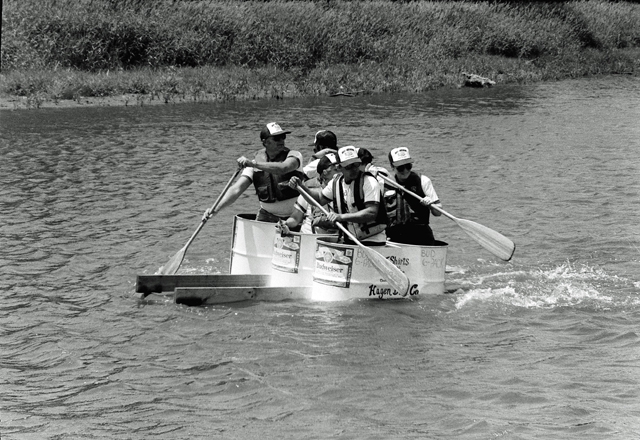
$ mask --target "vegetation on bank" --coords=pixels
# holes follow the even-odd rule
[[[640,6],[634,2],[593,0],[561,2],[381,1],[309,0],[305,1],[81,0],[3,0],[0,94],[27,97],[35,107],[41,102],[88,97],[133,94],[163,101],[252,99],[318,95],[353,91],[376,92],[420,92],[440,87],[460,85],[462,72],[476,73],[502,83],[545,80],[599,74],[624,73],[637,74],[640,68]]]

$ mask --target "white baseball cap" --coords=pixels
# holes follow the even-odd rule
[[[264,140],[269,137],[284,134],[289,134],[292,132],[283,130],[279,124],[275,122],[270,122],[263,127],[260,134],[260,138]]]
[[[358,156],[357,149],[353,146],[346,146],[339,149],[338,152],[339,164],[342,166],[346,166],[353,163],[361,163],[361,159]]]
[[[390,154],[391,160],[391,164],[394,166],[399,166],[410,163],[414,162],[409,153],[408,148],[404,147],[399,147],[392,150]]]

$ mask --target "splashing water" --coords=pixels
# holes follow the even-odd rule
[[[559,266],[546,269],[537,269],[529,271],[518,271],[494,273],[487,275],[481,274],[465,281],[472,287],[456,299],[456,308],[459,309],[479,302],[533,309],[537,308],[548,309],[563,307],[580,306],[604,310],[614,307],[640,304],[640,297],[636,294],[630,294],[624,303],[620,305],[620,297],[613,295],[612,286],[618,291],[626,289],[632,290],[637,287],[637,283],[608,273],[603,269],[586,265],[576,266],[568,262]]]

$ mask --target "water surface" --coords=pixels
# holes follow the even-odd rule
[[[640,123],[640,79],[621,76],[519,86],[438,91],[429,94],[116,108],[51,109],[0,112],[0,290],[0,435],[2,439],[137,438],[191,439],[195,438],[488,439],[630,439],[640,437]],[[449,242],[447,294],[410,301],[352,301],[343,303],[267,302],[196,308],[174,305],[168,297],[154,295],[141,303],[134,291],[135,274],[153,273],[184,245],[233,172],[236,157],[258,150],[260,125],[275,120],[292,131],[287,144],[309,157],[314,133],[323,127],[337,132],[339,144],[368,147],[382,166],[389,149],[406,145],[417,159],[415,168],[431,177],[447,212],[497,229],[517,243],[515,258],[507,264],[493,257],[444,216],[432,221],[436,238]],[[183,273],[227,272],[232,214],[257,210],[256,197],[250,190],[236,204],[210,221],[194,241],[181,269]]]

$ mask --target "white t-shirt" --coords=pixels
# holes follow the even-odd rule
[[[317,166],[319,162],[320,159],[315,159],[310,162],[305,166],[304,166],[303,170],[306,176],[310,179],[317,178],[318,175],[317,170]]]
[[[381,191],[377,179],[370,175],[365,175],[363,183],[364,203],[371,202],[381,203]],[[354,213],[360,211],[355,205],[354,191],[356,190],[355,185],[355,180],[347,185],[344,179],[340,179],[342,182],[342,188],[349,213]],[[338,179],[336,178],[330,180],[326,187],[321,192],[327,199],[334,200],[333,195],[334,193],[333,188]],[[383,231],[365,239],[366,241],[379,242],[386,242],[386,233]],[[355,231],[351,223],[348,223],[349,230],[355,235]]]
[[[276,201],[272,203],[267,203],[260,201],[260,207],[270,213],[280,217],[288,217],[292,212],[296,201],[296,197],[289,199],[280,201]],[[301,153],[297,151],[290,150],[285,160],[292,156],[297,159],[299,164],[297,171],[303,172],[302,160],[303,160]],[[253,177],[255,170],[253,167],[245,167],[241,175],[248,177],[253,183]]]
[[[431,181],[427,176],[421,174],[421,186],[425,196],[429,198],[429,200],[433,202],[438,201],[438,203],[435,203],[435,206],[441,207],[441,204]]]
[[[304,172],[306,176],[310,179],[317,179],[318,175],[317,168],[319,162],[322,157],[326,156],[326,154],[332,154],[337,155],[337,150],[333,150],[329,148],[320,151],[314,154],[313,158],[304,168]]]
[[[312,216],[311,207],[305,198],[301,194],[296,200],[294,208],[302,212],[304,216],[300,231],[302,233],[309,234],[313,233],[312,224]]]

